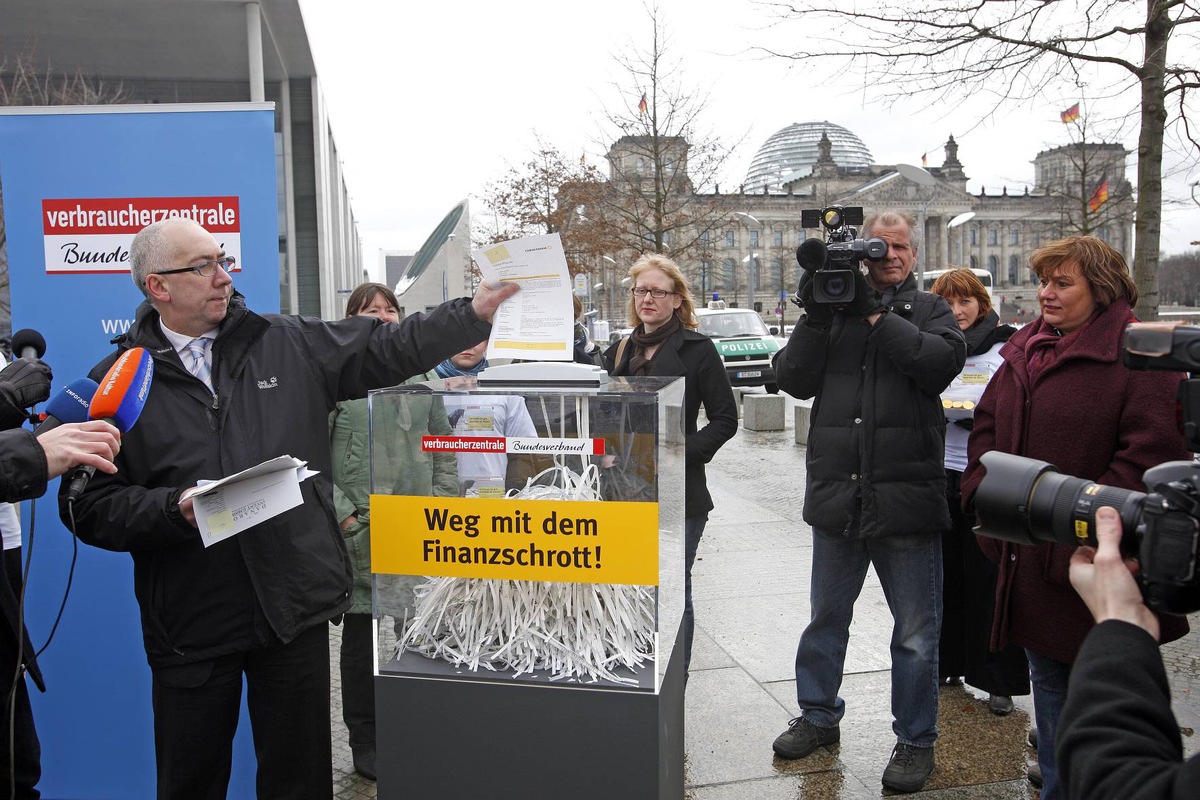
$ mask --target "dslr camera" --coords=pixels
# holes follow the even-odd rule
[[[809,277],[813,282],[813,302],[845,306],[854,299],[855,280],[853,270],[858,270],[863,259],[877,260],[886,257],[888,246],[881,238],[858,239],[856,226],[864,224],[863,207],[845,207],[833,205],[823,209],[805,210],[801,212],[802,228],[824,228],[827,236],[823,245],[816,239],[807,240],[797,251],[797,259],[800,266],[810,273]]]
[[[1183,615],[1200,609],[1200,578],[1197,574],[1198,546],[1200,542],[1200,464],[1195,461],[1165,462],[1144,472],[1143,481],[1149,492],[1121,489],[1062,474],[1047,462],[991,451],[980,458],[987,471],[976,492],[974,502],[978,522],[975,533],[1024,544],[1054,543],[1095,546],[1095,513],[1100,507],[1110,506],[1118,510],[1122,523],[1121,551],[1140,560],[1138,580],[1146,605],[1156,611]],[[1200,328],[1169,323],[1133,323],[1126,328],[1124,364],[1135,370],[1183,370],[1192,373],[1200,368]],[[1200,378],[1188,378],[1180,382],[1176,395],[1182,431],[1190,451],[1200,452]]]

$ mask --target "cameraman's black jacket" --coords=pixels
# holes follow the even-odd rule
[[[938,396],[960,371],[965,361],[965,343],[948,304],[941,297],[916,290],[916,278],[912,274],[897,289],[893,300],[873,327],[864,320],[836,312],[829,332],[802,324],[796,326],[786,347],[776,357],[775,368],[780,388],[799,399],[816,398],[811,413],[807,453],[807,482],[803,518],[820,533],[851,538],[878,538],[901,534],[934,533],[949,529],[951,523],[944,497],[944,413]]]

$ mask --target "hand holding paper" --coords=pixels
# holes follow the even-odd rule
[[[524,238],[490,245],[475,251],[472,255],[479,267],[484,281],[492,286],[503,286],[514,283],[521,287],[520,295],[496,309],[487,354],[488,358],[513,358],[531,360],[572,361],[573,355],[574,321],[570,282],[565,256],[559,235],[554,234]]]
[[[198,526],[205,547],[228,538],[301,504],[302,500],[299,483],[317,473],[307,468],[307,462],[286,455],[275,458],[226,478],[215,481],[202,481],[181,494],[179,503],[183,514]]]

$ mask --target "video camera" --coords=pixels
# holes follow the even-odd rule
[[[980,458],[987,471],[973,498],[979,522],[974,531],[990,537],[1025,544],[1053,543],[1095,546],[1095,512],[1104,505],[1117,509],[1123,525],[1122,552],[1140,559],[1139,584],[1147,606],[1156,611],[1183,615],[1200,609],[1200,576],[1196,575],[1200,534],[1200,463],[1193,461],[1170,461],[1146,470],[1142,479],[1149,493],[1117,488],[1058,473],[1055,467],[1047,462],[991,451]],[[1169,323],[1132,323],[1126,330],[1124,364],[1134,370],[1200,370],[1200,328]],[[1200,452],[1200,379],[1190,377],[1180,382],[1177,394],[1182,430],[1189,450]]]
[[[801,244],[797,252],[797,263],[810,274],[809,278],[814,282],[812,302],[840,305],[845,305],[854,299],[855,280],[852,270],[859,269],[862,259],[878,260],[886,257],[888,246],[881,238],[858,239],[856,226],[864,223],[863,207],[845,207],[833,205],[819,210],[801,210],[801,221],[803,229],[824,227],[826,234],[824,245],[818,239],[810,239]]]

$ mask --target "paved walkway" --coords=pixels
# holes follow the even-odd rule
[[[889,653],[891,618],[877,580],[871,571],[856,607],[842,690],[847,706],[841,744],[794,762],[774,759],[770,743],[796,713],[793,666],[795,647],[808,615],[811,533],[800,517],[804,479],[804,447],[794,444],[790,408],[787,431],[765,433],[741,430],[710,464],[708,483],[716,502],[693,573],[697,631],[686,708],[686,780],[689,800],[794,800],[798,798],[878,798],[884,793],[879,781],[894,742],[889,703]],[[1023,775],[1034,753],[1024,744],[1032,713],[1031,698],[1015,698],[1018,710],[1004,718],[988,713],[984,695],[965,686],[941,689],[936,771],[919,797],[961,800],[1037,797]],[[1200,727],[1200,634],[1195,633],[1164,649],[1186,752],[1198,751],[1193,729]],[[331,633],[334,684],[335,793],[340,800],[375,797],[375,785],[354,775],[340,714],[336,659],[339,630]],[[1195,615],[1191,626],[1200,629],[1200,615]]]

